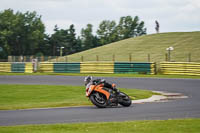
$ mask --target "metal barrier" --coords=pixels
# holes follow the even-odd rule
[[[24,73],[25,71],[25,63],[21,63],[20,61],[20,63],[16,62],[12,63],[11,64],[11,72]]]
[[[138,63],[118,62],[90,62],[70,63],[62,63],[44,62],[40,62],[38,68],[39,68],[39,72],[56,73],[134,73],[151,74],[155,74],[156,72],[156,67],[155,63]],[[0,72],[6,72],[25,73],[31,73],[35,71],[34,63],[37,66],[35,62],[31,63],[23,62],[0,62]]]
[[[40,72],[46,72],[65,73],[133,73],[152,74],[156,74],[156,64],[154,63],[136,63],[118,62],[90,62],[72,63],[58,63],[44,62],[40,62]]]
[[[200,63],[192,62],[161,62],[160,65],[160,70],[162,74],[168,74],[183,75],[200,75]]]
[[[11,63],[7,62],[0,62],[0,72],[11,72]]]
[[[112,62],[81,62],[80,71],[81,69],[80,73],[114,73],[114,63]]]
[[[152,74],[156,74],[156,64],[154,63],[144,63],[124,62],[90,62],[70,63],[62,63],[44,62],[40,62],[38,68],[39,68],[39,72],[48,72],[53,73],[51,72],[60,73],[133,73]],[[160,65],[160,69],[162,74],[169,74],[188,75],[200,75],[200,63],[192,62],[161,62]],[[7,72],[26,73],[30,73],[34,72],[34,65],[33,67],[34,62],[32,63],[28,62],[0,62],[0,72]]]
[[[80,73],[80,63],[55,63],[54,62],[53,67],[54,72],[59,73]]]
[[[7,72],[22,73],[32,73],[33,71],[33,67],[32,63],[18,62],[0,62],[0,72]]]
[[[156,74],[156,64],[154,63],[134,63],[120,62],[116,62],[114,66],[115,66],[114,68],[114,72],[117,73],[135,73],[150,74]]]
[[[51,73],[54,72],[54,64],[51,62],[40,62],[39,65],[39,71],[42,72],[47,72]]]
[[[34,67],[32,63],[25,63],[25,73],[33,73],[34,72],[34,68],[32,67]]]

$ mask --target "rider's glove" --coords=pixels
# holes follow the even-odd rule
[[[119,93],[119,90],[115,87],[113,87],[113,91],[116,91],[114,92]]]

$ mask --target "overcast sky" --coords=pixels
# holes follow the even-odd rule
[[[88,23],[92,24],[94,27],[93,29],[95,32],[100,22],[104,20],[114,20],[118,23],[120,17],[129,15],[133,17],[137,15],[141,20],[145,22],[145,26],[148,34],[155,33],[155,19],[160,23],[160,32],[196,31],[200,31],[200,0],[136,0],[75,0],[0,0],[0,12],[10,8],[16,11],[24,12],[29,11],[36,11],[38,15],[42,15],[42,20],[46,27],[46,33],[52,34],[55,25],[57,24],[59,28],[68,29],[70,24],[75,24],[76,33],[80,35],[81,28],[85,28]]]

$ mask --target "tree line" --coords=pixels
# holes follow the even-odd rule
[[[92,48],[93,48],[114,42],[133,37],[140,36],[146,34],[146,29],[144,25],[144,21],[140,21],[138,16],[133,17],[129,16],[125,16],[121,17],[118,23],[112,20],[112,21],[108,20],[104,20],[100,23],[98,28],[96,32],[93,31],[93,24],[87,24],[86,27],[82,28],[79,36],[76,35],[75,25],[71,24],[67,29],[60,29],[56,24],[54,28],[54,33],[50,35],[45,32],[45,26],[41,19],[41,16],[35,12],[30,12],[28,11],[24,13],[19,12],[19,11],[15,13],[12,9],[8,9],[0,12],[0,59],[6,59],[8,55],[19,56],[23,55],[24,56],[33,55],[37,56],[41,55],[50,56],[59,56],[60,52],[60,48],[63,47],[63,55],[67,55],[71,54]]]

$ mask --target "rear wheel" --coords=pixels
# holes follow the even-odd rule
[[[99,108],[105,108],[107,105],[107,100],[105,95],[101,93],[95,92],[97,93],[93,93],[90,97],[91,102],[96,106]]]
[[[128,107],[132,104],[132,102],[129,96],[122,92],[121,91],[119,95],[120,99],[119,104],[123,106]]]

